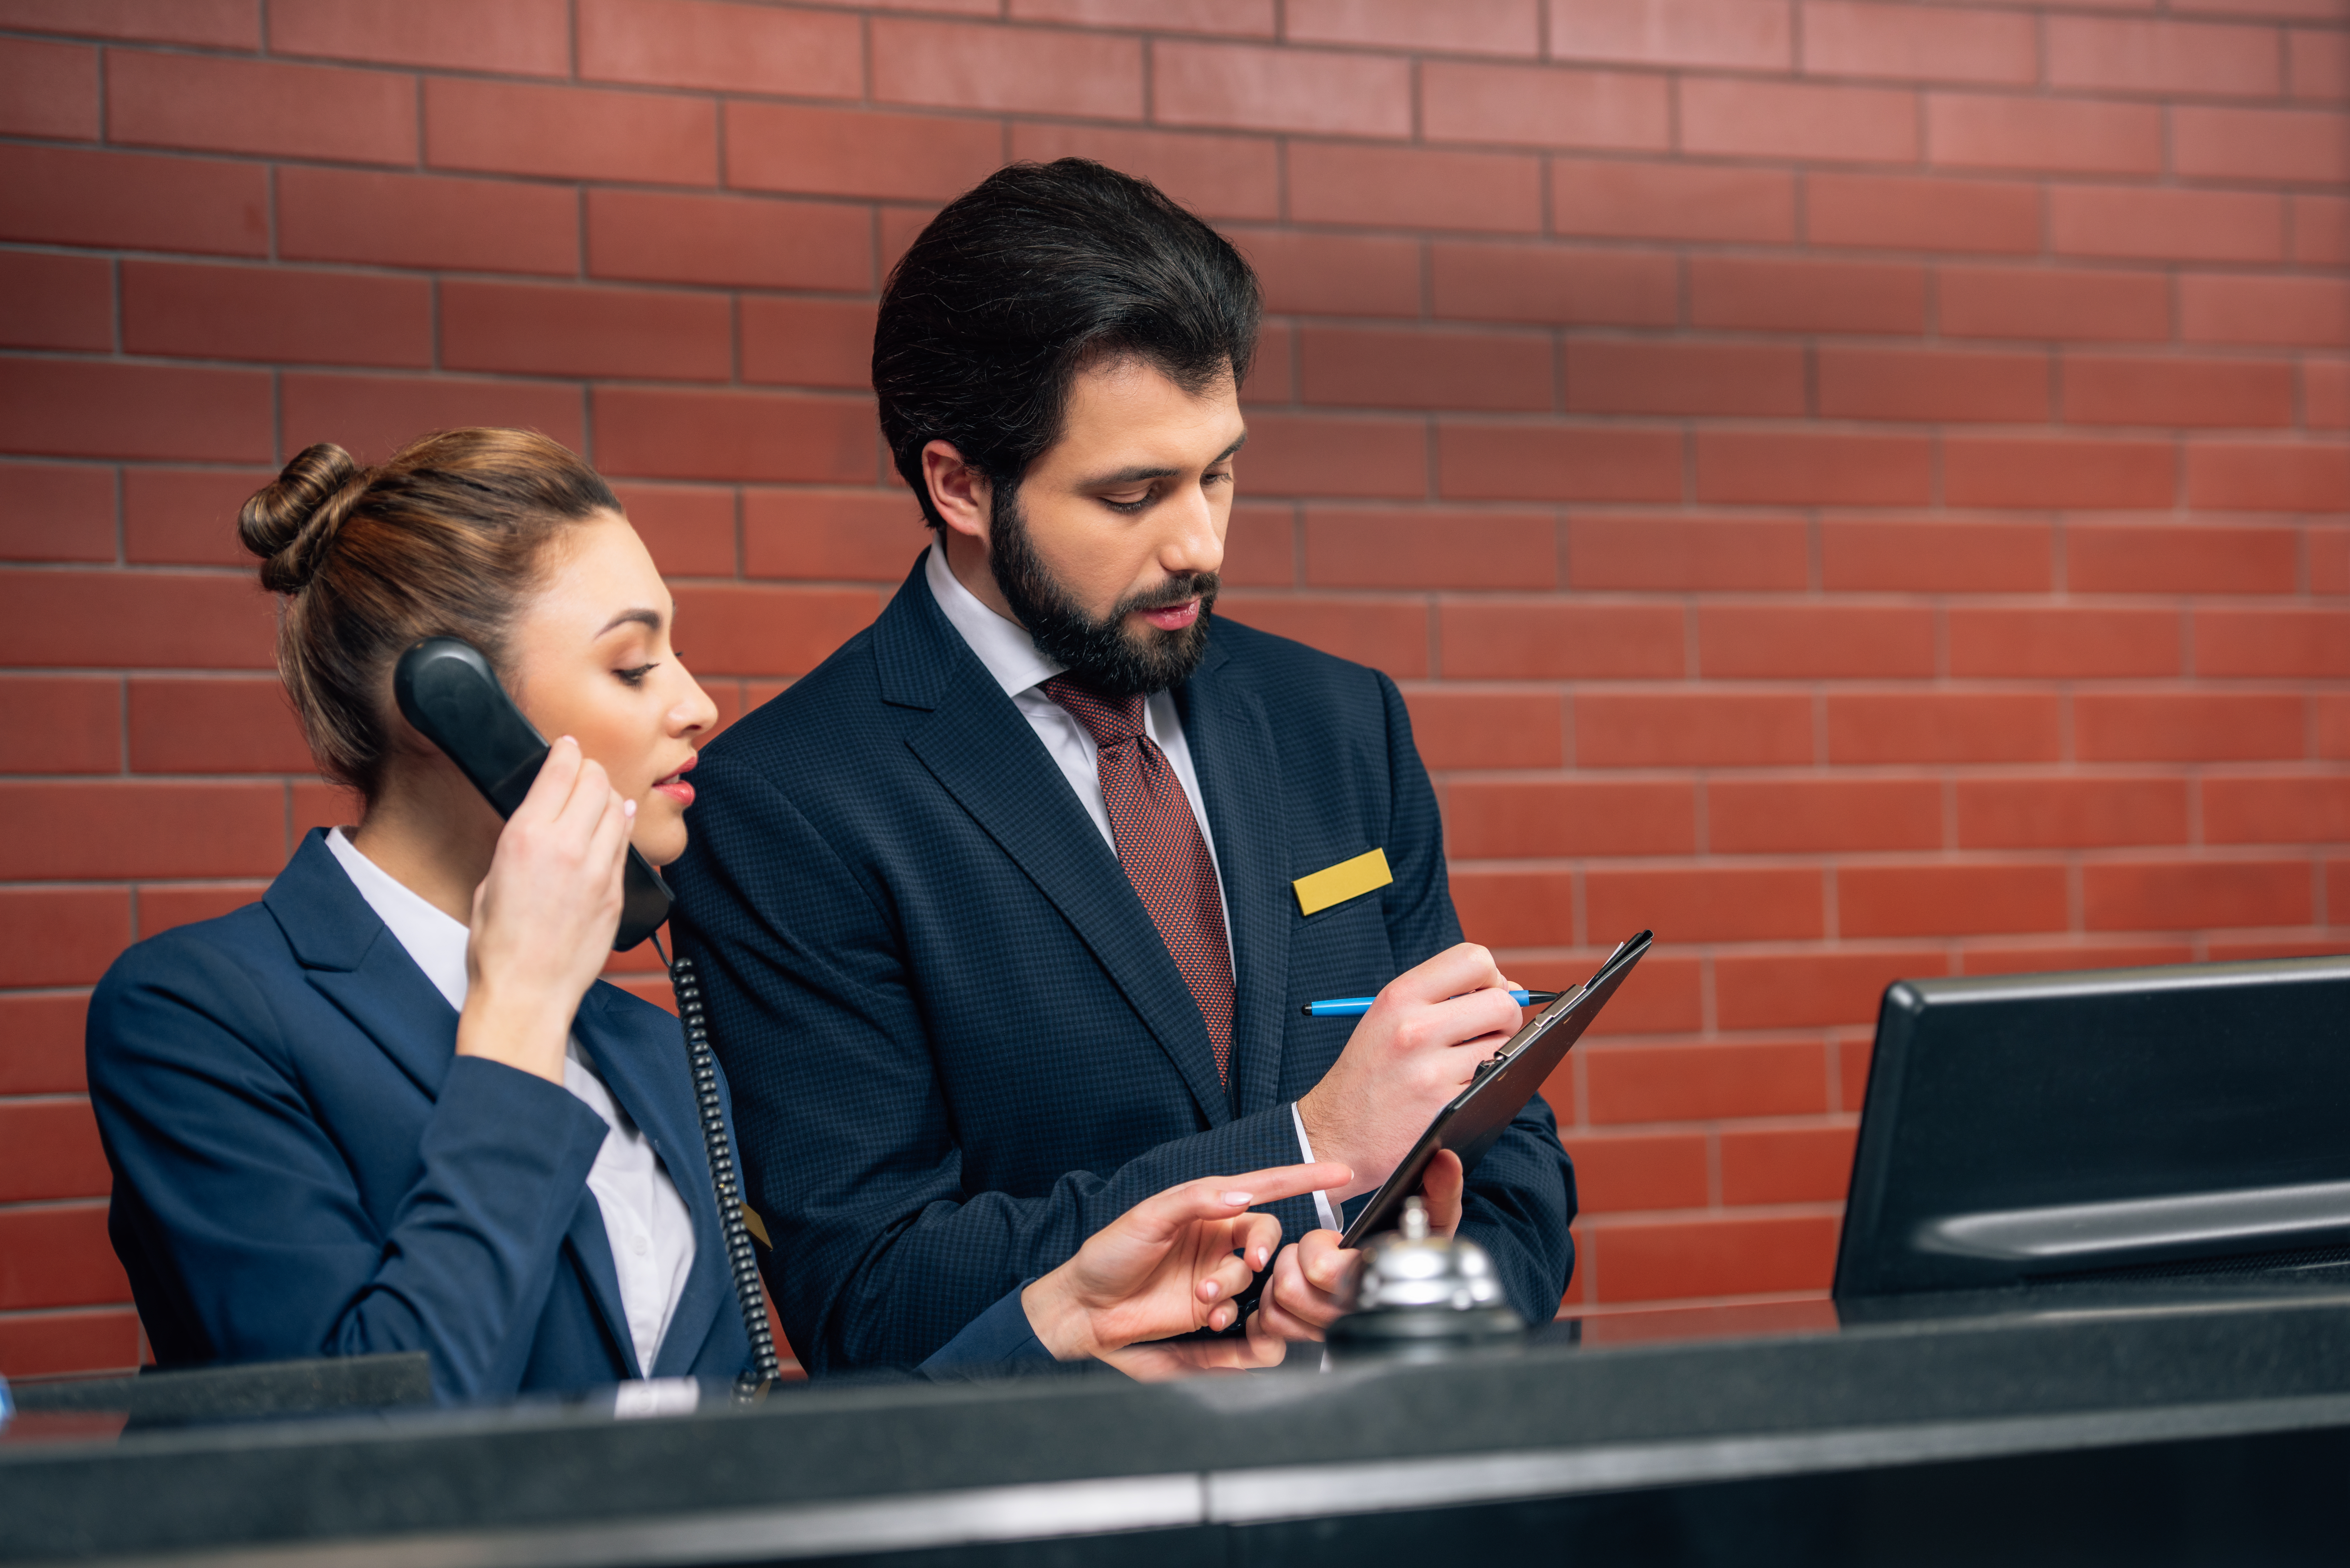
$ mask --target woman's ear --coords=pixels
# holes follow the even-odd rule
[[[931,441],[922,451],[923,476],[932,504],[951,530],[985,545],[989,542],[992,515],[992,487],[985,476],[964,460],[955,447],[943,441]]]

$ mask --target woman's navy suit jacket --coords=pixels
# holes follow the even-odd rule
[[[366,902],[314,830],[259,903],[140,942],[114,963],[92,999],[87,1035],[90,1089],[114,1181],[109,1229],[159,1363],[169,1365],[429,1350],[436,1392],[450,1400],[583,1387],[640,1376],[733,1376],[748,1364],[749,1345],[728,1272],[685,1053],[675,1018],[602,981],[584,997],[574,1027],[611,1093],[652,1142],[691,1215],[697,1246],[691,1275],[652,1367],[638,1366],[598,1205],[584,1185],[608,1129],[597,1114],[559,1085],[487,1060],[453,1055],[458,1015]]]

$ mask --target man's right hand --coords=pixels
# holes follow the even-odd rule
[[[1463,942],[1391,981],[1358,1023],[1336,1063],[1297,1105],[1315,1159],[1343,1162],[1354,1169],[1354,1183],[1332,1195],[1336,1201],[1376,1189],[1404,1158],[1436,1113],[1471,1082],[1475,1067],[1521,1027],[1521,1010],[1488,950]]]

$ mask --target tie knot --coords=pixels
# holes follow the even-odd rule
[[[1109,696],[1066,674],[1055,677],[1043,683],[1045,693],[1075,717],[1098,747],[1104,749],[1138,739],[1144,733],[1145,696],[1139,694],[1122,698]]]

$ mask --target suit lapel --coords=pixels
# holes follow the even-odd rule
[[[567,1232],[565,1245],[585,1283],[627,1377],[644,1376],[636,1356],[632,1335],[619,1293],[617,1272],[603,1216],[592,1190],[584,1189]]]
[[[1286,1025],[1290,934],[1285,871],[1290,863],[1280,768],[1269,722],[1258,697],[1232,680],[1211,632],[1210,652],[1176,698],[1215,846],[1232,935],[1236,980],[1233,1043],[1233,1098],[1241,1116],[1274,1104]]]
[[[1212,1126],[1232,1120],[1232,1100],[1219,1078],[1204,1022],[1165,944],[1120,867],[1028,722],[936,607],[919,565],[874,628],[885,702],[931,711],[930,719],[912,722],[907,744],[934,777],[1058,909],[1127,997],[1183,1078]]]
[[[690,1366],[707,1337],[719,1309],[732,1294],[732,1284],[685,1052],[675,1022],[662,1018],[648,1030],[614,1004],[600,982],[587,992],[574,1026],[612,1096],[648,1137],[691,1218],[696,1251],[687,1282],[648,1376],[668,1376]],[[621,1316],[621,1337],[629,1338]]]
[[[361,896],[327,846],[322,830],[312,830],[262,900],[279,924],[310,982],[376,1043],[430,1099],[436,1099],[452,1060],[458,1015]]]

